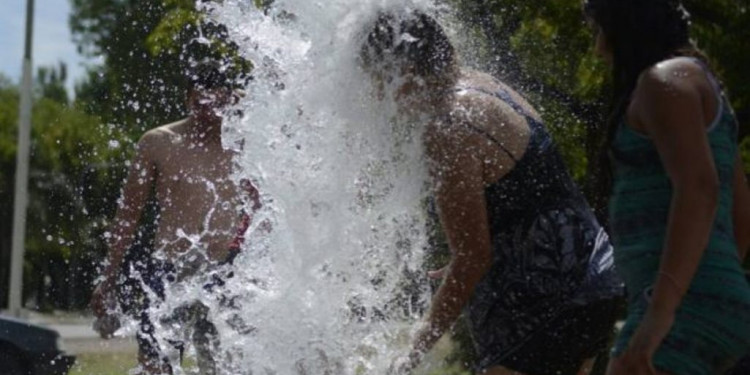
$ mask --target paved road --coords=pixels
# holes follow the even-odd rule
[[[48,327],[59,332],[63,340],[64,349],[71,354],[92,353],[105,353],[136,352],[137,348],[134,337],[119,337],[112,339],[102,339],[97,332],[92,329],[94,318],[87,316],[63,316],[45,315],[30,313],[28,319],[33,323]]]

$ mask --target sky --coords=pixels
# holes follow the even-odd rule
[[[74,83],[84,77],[85,68],[83,64],[92,62],[85,59],[77,53],[68,24],[70,9],[69,0],[35,0],[32,62],[34,72],[41,66],[57,65],[61,61],[66,63],[68,70],[68,78],[66,85],[72,98]],[[0,61],[0,74],[9,78],[16,83],[20,83],[24,47],[26,7],[26,0],[0,0],[0,47],[2,51]]]

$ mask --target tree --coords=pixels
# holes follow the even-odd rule
[[[578,2],[559,0],[452,0],[458,10],[459,18],[483,35],[486,53],[491,59],[491,69],[495,75],[522,89],[543,110],[543,114],[562,150],[568,164],[578,180],[584,181],[593,174],[589,161],[598,153],[604,114],[609,96],[607,69],[593,57],[593,36],[586,25]],[[713,59],[713,65],[724,79],[741,123],[750,122],[750,89],[745,83],[750,80],[750,73],[746,68],[750,62],[750,30],[746,26],[750,21],[750,14],[744,10],[749,5],[747,1],[710,0],[706,1],[688,0],[685,6],[693,12],[693,32],[699,46],[704,48]],[[744,143],[746,166],[750,160],[748,128],[744,127],[741,132]]]
[[[36,88],[41,92],[37,93],[42,97],[47,98],[61,104],[67,105],[69,102],[68,94],[64,85],[67,78],[67,67],[64,63],[60,63],[57,69],[46,67],[40,67],[37,72]]]
[[[119,183],[119,175],[114,182],[107,163],[118,160],[119,149],[114,142],[120,135],[102,130],[99,120],[68,104],[65,92],[60,90],[64,85],[64,69],[42,68],[38,72],[32,112],[32,128],[28,218],[24,280],[25,296],[35,296],[41,307],[84,307],[87,303],[89,289],[94,277],[89,259],[103,248],[100,240],[106,218],[115,203],[108,198]],[[7,280],[11,237],[18,105],[19,100],[18,89],[6,79],[0,77],[0,236],[0,253],[3,265],[0,276]],[[7,299],[5,288],[0,293],[4,304]]]
[[[89,56],[103,56],[104,64],[89,71],[87,80],[76,88],[79,103],[90,113],[100,116],[104,121],[114,124],[127,133],[134,139],[150,127],[178,120],[186,115],[185,102],[187,89],[186,72],[191,63],[209,56],[222,59],[241,70],[249,72],[250,64],[240,57],[237,45],[229,41],[225,28],[212,22],[196,8],[195,2],[190,0],[166,0],[159,2],[144,0],[72,0],[73,12],[70,19],[71,27],[80,52]]]
[[[480,51],[480,59],[489,64],[490,71],[496,76],[521,89],[542,113],[572,172],[579,182],[591,181],[595,157],[598,153],[609,93],[607,69],[593,57],[593,36],[584,21],[579,2],[560,0],[451,0],[457,11],[457,16],[481,41],[471,45],[472,49]],[[746,172],[750,173],[750,137],[747,124],[750,120],[750,73],[747,68],[750,64],[750,12],[745,11],[750,4],[747,0],[736,1],[716,0],[685,0],[686,7],[693,15],[693,35],[699,47],[703,48],[712,59],[712,64],[723,79],[741,124],[742,151]],[[592,197],[593,189],[588,189],[589,197],[599,201],[604,197]]]
[[[8,282],[10,278],[9,266],[10,262],[13,212],[12,213],[14,182],[13,177],[15,173],[16,135],[16,130],[18,118],[19,91],[6,77],[0,75],[0,281],[0,306],[5,306],[8,299]]]
[[[750,14],[747,10],[750,5],[750,1],[746,0],[731,1],[721,0],[685,0],[685,5],[692,15],[694,20],[693,31],[698,44],[712,59],[712,63],[726,84],[741,124],[748,124],[750,120],[750,87],[745,83],[750,82],[750,72],[747,68],[750,64],[750,30],[747,26],[750,22]],[[750,135],[750,130],[746,125],[742,130],[743,138]]]
[[[184,117],[185,82],[179,67],[179,57],[169,54],[152,55],[146,41],[168,12],[168,3],[137,0],[74,0],[72,4],[73,10],[70,21],[73,34],[81,52],[88,56],[103,56],[104,64],[89,72],[89,79],[75,89],[79,103],[90,113],[98,115],[106,122],[111,123],[130,134],[134,138],[148,128]]]

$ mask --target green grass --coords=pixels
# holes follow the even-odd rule
[[[82,353],[77,355],[77,362],[70,371],[69,375],[123,375],[127,374],[129,370],[137,366],[137,354],[134,352],[120,352],[116,353]],[[415,375],[469,375],[470,372],[458,365],[450,365],[452,366],[437,368],[431,365],[429,369],[422,368],[415,371]],[[429,356],[428,363],[437,363],[449,353],[453,344],[450,340],[444,339],[437,344],[435,349]],[[187,357],[182,368],[189,371],[195,368],[195,359]]]
[[[445,359],[454,351],[454,347],[458,344],[450,339],[449,335],[446,335],[439,341],[428,355],[425,362],[434,364],[445,363]],[[441,366],[429,366],[432,367],[428,369],[422,368],[418,368],[415,374],[420,375],[469,375],[472,373],[459,364],[455,363],[453,364],[445,364]]]
[[[129,370],[135,367],[137,363],[136,353],[82,353],[77,356],[77,362],[73,367],[69,375],[120,375],[127,374]]]
[[[137,353],[124,352],[122,353],[85,353],[77,355],[77,361],[68,375],[124,375],[137,366]],[[183,369],[190,370],[195,367],[193,358],[186,358]]]
[[[472,373],[459,365],[450,365],[452,366],[432,370],[426,373],[428,375],[469,375]]]

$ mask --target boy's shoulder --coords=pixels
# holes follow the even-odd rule
[[[165,146],[172,145],[176,142],[182,139],[185,135],[189,119],[185,119],[172,123],[163,125],[149,130],[145,132],[139,141],[139,144]]]
[[[143,152],[153,155],[165,152],[170,152],[179,146],[184,135],[186,126],[188,125],[188,119],[184,119],[173,123],[167,124],[151,129],[144,133],[138,142],[138,148]]]

